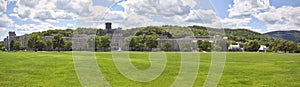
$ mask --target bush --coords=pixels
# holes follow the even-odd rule
[[[5,45],[4,44],[0,44],[0,51],[5,51]]]

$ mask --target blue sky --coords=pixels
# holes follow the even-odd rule
[[[262,33],[280,30],[300,30],[300,0],[0,0],[0,40],[7,36],[8,31],[15,31],[19,35],[33,32],[49,30],[50,29],[65,29],[69,28],[73,29],[77,27],[93,27],[104,28],[104,22],[108,21],[113,23],[113,27],[121,27],[124,29],[129,29],[135,27],[154,25],[166,25],[164,24],[185,26],[192,25],[199,25],[220,28],[245,28]]]

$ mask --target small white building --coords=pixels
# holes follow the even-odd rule
[[[241,50],[240,45],[230,45],[228,48],[229,51],[242,51],[242,48]]]
[[[228,51],[244,51],[244,49],[242,48],[244,44],[245,43],[237,42],[236,43],[237,45],[230,44],[228,48]]]
[[[265,45],[260,45],[260,47],[258,51],[259,52],[268,52],[266,51],[270,48]]]

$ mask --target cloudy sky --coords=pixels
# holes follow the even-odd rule
[[[0,0],[0,41],[7,36],[8,31],[16,31],[17,35],[19,35],[39,31],[43,31],[51,29],[65,29],[69,28],[73,29],[77,27],[93,27],[104,28],[103,23],[108,21],[113,23],[113,27],[121,27],[125,29],[136,27],[154,25],[178,25],[182,26],[195,25],[199,25],[220,28],[220,27],[229,28],[245,28],[262,33],[279,30],[300,30],[300,0]]]

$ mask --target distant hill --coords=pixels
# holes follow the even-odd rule
[[[250,40],[254,40],[262,42],[270,42],[274,40],[274,38],[270,36],[246,29],[231,29],[227,28],[223,30],[216,28],[207,27],[203,26],[195,26],[197,25],[191,26],[179,26],[166,25],[162,26],[155,26],[141,27],[124,30],[123,31],[123,36],[126,37],[137,34],[137,35],[144,34],[148,35],[155,34],[171,34],[171,37],[176,38],[185,38],[183,37],[193,35],[190,33],[193,33],[194,36],[200,36],[219,35],[223,35],[227,36],[229,40],[234,41],[242,42],[246,42]],[[46,30],[48,31],[37,32],[33,32],[44,36],[49,36],[59,33],[63,34],[65,36],[72,36],[74,30]],[[86,35],[86,33],[100,35],[99,33],[101,33],[103,29],[89,28],[79,28],[75,30],[77,31],[84,32]],[[24,36],[28,36],[32,34],[27,34]]]
[[[273,38],[273,37],[262,34],[248,29],[235,29],[225,28],[223,32],[224,34],[225,32],[225,36],[227,36],[229,40],[231,40],[241,42],[246,42],[250,40],[255,40],[263,42],[269,42],[274,40],[276,38]],[[220,34],[214,31],[216,30],[220,30],[216,28],[212,28],[203,26],[197,26],[193,25],[195,26],[188,26],[193,29],[207,30],[209,29],[211,34],[215,34],[217,35]],[[221,32],[222,34],[222,31]]]
[[[294,30],[290,30],[292,31],[277,31],[265,33],[265,35],[266,35],[280,39],[289,40],[293,41],[297,43],[299,43],[300,41],[300,31]]]

